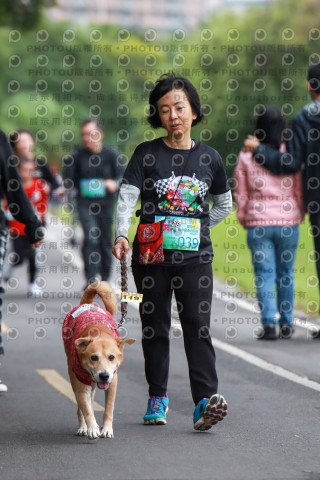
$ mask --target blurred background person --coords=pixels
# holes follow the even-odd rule
[[[14,157],[7,138],[4,132],[0,130],[0,171],[1,193],[6,196],[6,200],[10,211],[14,218],[25,225],[25,233],[30,243],[34,249],[41,244],[44,236],[44,233],[39,220],[35,214],[27,196],[22,186],[20,177],[17,170],[16,158]],[[0,208],[0,356],[4,355],[4,349],[2,341],[1,327],[2,315],[2,297],[5,290],[1,285],[2,281],[3,267],[6,249],[8,230],[4,211]],[[0,381],[0,392],[7,392],[7,386]]]
[[[318,286],[320,290],[320,190],[319,186],[320,178],[320,137],[319,133],[320,127],[320,62],[309,64],[307,76],[306,87],[312,102],[307,104],[295,115],[290,126],[288,138],[286,142],[286,153],[269,148],[266,144],[260,142],[256,136],[249,136],[244,143],[245,148],[254,153],[255,161],[260,164],[273,173],[280,175],[294,173],[301,170],[303,179],[303,190],[305,211],[309,216],[314,241],[315,259],[318,281]],[[315,338],[320,338],[320,327],[317,332],[315,331],[312,336]]]
[[[19,158],[25,158],[35,162],[34,178],[39,178],[46,182],[50,189],[49,193],[54,190],[61,189],[61,185],[58,181],[58,177],[53,174],[49,167],[45,157],[40,156],[36,156],[35,151],[35,144],[34,139],[32,135],[28,130],[23,129],[19,129],[9,134],[9,140],[14,154]]]
[[[72,156],[72,160],[63,172],[65,188],[71,192],[75,188],[77,211],[84,235],[82,250],[87,284],[100,280],[108,280],[111,272],[112,261],[113,229],[114,207],[116,194],[122,174],[122,169],[118,161],[119,154],[115,149],[103,144],[104,133],[98,119],[87,119],[81,123],[81,135],[83,146],[75,150]]]
[[[31,295],[41,295],[41,289],[37,286],[36,281],[37,266],[36,263],[36,250],[30,244],[25,232],[25,225],[14,218],[9,210],[7,202],[4,206],[12,241],[12,250],[10,254],[9,268],[5,275],[6,280],[11,278],[15,267],[22,264],[26,258],[28,262],[29,285],[28,292]],[[43,226],[45,223],[45,218],[47,211],[49,187],[42,179],[34,178],[35,166],[34,161],[27,158],[21,157],[19,161],[18,169],[23,187],[28,197],[36,215]]]
[[[247,231],[247,242],[251,251],[258,299],[261,311],[262,330],[258,333],[257,339],[274,340],[280,337],[290,339],[294,331],[293,314],[295,293],[294,272],[294,265],[299,239],[299,225],[304,218],[304,214],[301,172],[291,175],[274,175],[254,161],[252,153],[242,151],[239,155],[234,174],[235,184],[235,190],[234,194],[237,207],[237,216],[240,223]],[[255,134],[261,143],[277,151],[285,152],[285,146],[281,142],[283,131],[286,127],[284,118],[279,108],[268,106],[257,118]]]

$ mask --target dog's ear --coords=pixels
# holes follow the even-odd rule
[[[119,347],[121,351],[123,350],[124,346],[125,343],[132,344],[136,341],[136,339],[130,338],[119,338],[121,339],[117,339],[117,342]]]
[[[88,337],[84,338],[79,338],[75,340],[75,345],[78,352],[84,352],[89,344],[92,342],[92,338]]]

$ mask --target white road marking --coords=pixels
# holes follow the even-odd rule
[[[235,346],[219,340],[212,338],[213,345],[217,348],[226,352],[248,363],[267,371],[286,379],[303,386],[314,390],[320,392],[320,385],[319,383],[294,373],[279,366],[275,365],[245,351]]]
[[[243,299],[236,298],[236,293],[230,292],[230,294],[224,292],[219,290],[213,289],[213,297],[226,303],[230,302],[234,302],[237,306],[251,313],[255,313],[255,314],[259,313],[256,303],[250,302]],[[310,321],[306,321],[295,317],[294,322],[295,326],[308,330],[311,333],[317,333],[320,329],[320,325]]]
[[[320,384],[307,378],[294,373],[281,367],[266,361],[257,356],[247,352],[226,342],[213,338],[212,337],[213,346],[233,356],[235,356],[248,363],[286,379],[303,386],[320,392]],[[310,322],[304,322],[296,318],[295,324],[304,328],[319,328],[319,326]],[[252,304],[243,300],[241,304],[242,308],[247,308],[251,312],[256,312],[252,308]],[[176,317],[172,322],[172,326],[176,329],[182,331],[179,320]],[[215,295],[218,299],[227,301],[220,296],[221,292],[214,290]],[[132,304],[132,307],[138,309],[138,305]],[[232,299],[238,303],[239,299]]]
[[[228,343],[211,337],[214,347],[219,349],[248,363],[254,366],[262,369],[298,384],[303,386],[320,392],[320,383],[313,381],[306,377],[303,377],[281,367],[264,360],[257,356],[249,353],[235,346]],[[175,318],[174,328],[182,331],[179,321]]]

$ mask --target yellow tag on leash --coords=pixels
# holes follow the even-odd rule
[[[121,303],[124,302],[142,302],[143,294],[136,293],[132,293],[122,292],[121,295]]]

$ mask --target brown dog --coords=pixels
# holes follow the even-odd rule
[[[115,313],[117,300],[114,292],[107,282],[95,282],[86,289],[81,299],[80,304],[69,312],[64,321],[62,333],[68,362],[68,370],[71,384],[77,401],[79,426],[77,435],[87,435],[90,440],[98,437],[113,438],[113,414],[117,383],[117,371],[123,359],[123,348],[125,343],[132,344],[136,339],[120,338],[117,327],[112,315]],[[95,418],[92,405],[96,387],[105,390],[105,408],[101,432]],[[96,294],[100,296],[107,310],[92,302]]]

